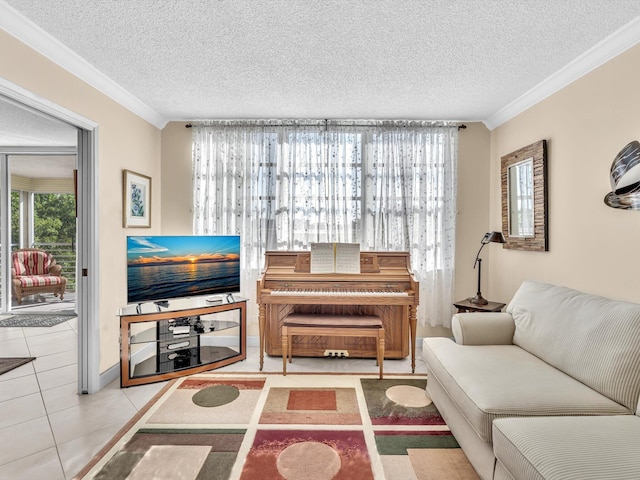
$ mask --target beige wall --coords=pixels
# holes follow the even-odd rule
[[[184,126],[189,122],[169,122],[162,131],[162,170],[163,174],[162,197],[162,210],[163,214],[162,233],[166,235],[184,235],[193,233],[192,208],[193,197],[192,192],[192,130]]]
[[[468,123],[468,128],[459,132],[458,199],[458,225],[456,235],[456,283],[455,288],[457,297],[464,298],[475,295],[476,287],[476,272],[471,268],[483,234],[489,230],[489,193],[490,173],[488,168],[489,162],[490,133],[482,123]],[[162,130],[162,154],[163,190],[162,209],[163,213],[162,230],[164,234],[192,234],[191,130],[184,127],[187,122],[171,122]],[[427,326],[419,329],[418,336],[450,335],[450,330],[443,328],[432,328]],[[248,318],[248,335],[258,335],[257,318]],[[483,259],[489,258],[490,253],[487,247],[483,253]]]
[[[489,167],[490,163],[490,131],[481,123],[467,123],[467,129],[459,131],[458,193],[457,200],[456,257],[456,281],[455,286],[456,300],[475,296],[477,289],[477,270],[473,269],[475,257],[481,245],[481,239],[486,232],[497,229],[490,224],[489,205],[489,189],[491,174]],[[493,245],[489,245],[483,249],[482,256],[483,262],[487,261],[493,253]],[[482,288],[483,294],[487,290],[488,276],[486,267],[482,272]]]
[[[126,235],[156,233],[161,231],[161,204],[160,131],[156,128],[4,32],[0,30],[0,76],[39,96],[89,119],[99,125],[98,151],[99,261],[99,272],[100,372],[104,371],[119,362],[119,323],[116,314],[118,309],[126,304]],[[122,169],[128,169],[152,177],[152,229],[123,229],[122,224]]]
[[[524,279],[532,279],[562,285],[592,293],[636,302],[640,301],[640,278],[637,273],[640,262],[640,212],[614,209],[604,205],[603,198],[610,190],[609,173],[614,156],[631,140],[640,140],[640,90],[637,79],[640,75],[640,46],[636,46],[491,132],[491,225],[498,230],[501,224],[500,171],[500,157],[541,139],[548,141],[548,204],[549,252],[524,252],[495,248],[490,261],[490,280],[487,292],[492,299],[508,301]]]

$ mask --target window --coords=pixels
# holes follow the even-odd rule
[[[314,242],[352,242],[361,244],[362,250],[386,250],[409,251],[414,272],[421,283],[421,305],[418,310],[419,320],[433,324],[449,324],[452,304],[457,141],[457,124],[433,124],[429,122],[380,122],[252,121],[242,122],[219,121],[203,123],[194,127],[194,234],[240,234],[243,246],[243,270],[246,274],[245,295],[250,296],[261,270],[265,250],[308,250]]]

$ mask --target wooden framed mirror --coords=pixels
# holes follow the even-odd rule
[[[502,232],[506,240],[503,248],[533,251],[548,251],[547,208],[547,157],[546,140],[541,140],[502,157],[501,162],[502,206]]]

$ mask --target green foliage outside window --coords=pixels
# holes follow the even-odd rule
[[[75,202],[74,194],[34,194],[34,234],[36,243],[66,243],[74,245],[76,233]]]
[[[15,191],[11,191],[11,244],[15,245],[19,244],[19,237],[20,233],[19,224],[20,220],[19,215],[19,192]]]
[[[75,245],[76,228],[75,209],[75,199],[73,194],[62,194],[48,193],[48,194],[34,194],[34,229],[35,243],[64,243]],[[17,246],[20,242],[20,195],[18,191],[11,191],[11,243]]]

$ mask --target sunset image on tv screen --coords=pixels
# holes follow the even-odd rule
[[[128,302],[132,303],[155,300],[166,300],[179,297],[239,292],[240,288],[240,236],[128,236],[127,241],[127,280]]]

